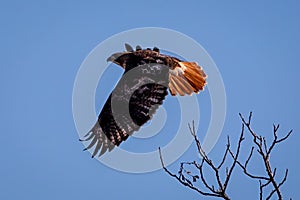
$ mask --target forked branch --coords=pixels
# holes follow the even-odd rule
[[[270,159],[272,151],[276,145],[284,141],[290,137],[292,130],[287,133],[284,137],[279,138],[278,135],[279,125],[273,125],[273,139],[269,147],[267,144],[267,140],[262,136],[255,133],[251,126],[252,112],[250,112],[247,122],[241,114],[240,115],[242,122],[242,127],[235,153],[232,149],[231,146],[230,138],[228,137],[225,151],[218,166],[208,156],[204,150],[197,136],[194,123],[188,125],[190,132],[194,138],[199,156],[201,157],[201,161],[198,164],[196,161],[190,162],[181,162],[179,170],[177,174],[173,173],[167,169],[164,163],[161,150],[159,147],[159,154],[161,163],[163,168],[167,174],[174,178],[183,185],[205,196],[217,197],[228,200],[230,199],[227,190],[231,177],[236,166],[240,167],[245,175],[254,180],[258,180],[259,184],[259,195],[261,200],[266,196],[265,199],[271,199],[275,194],[279,200],[283,199],[280,189],[282,185],[286,182],[288,174],[288,169],[286,169],[285,174],[280,182],[275,176],[277,168],[272,169]],[[255,148],[263,161],[266,174],[264,175],[257,175],[250,172],[249,167]],[[244,163],[240,161],[239,156],[244,139],[245,127],[249,132],[252,138],[254,146],[252,147],[248,156]],[[215,180],[215,184],[210,184],[205,177],[204,168],[211,170],[214,175]],[[225,164],[228,159],[229,154],[232,161],[229,166],[225,166]],[[270,193],[264,196],[264,192],[267,187],[271,188]],[[188,166],[194,168],[196,172],[193,172],[187,169]],[[221,172],[225,171],[225,173]]]

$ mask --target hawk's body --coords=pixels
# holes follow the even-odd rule
[[[194,62],[186,62],[182,61],[177,58],[160,54],[158,48],[142,50],[138,45],[135,52],[130,46],[126,44],[126,52],[112,54],[113,55],[107,59],[123,67],[125,71],[121,79],[107,100],[102,110],[99,115],[98,120],[94,126],[85,136],[84,141],[92,140],[85,150],[90,148],[96,144],[92,157],[94,157],[100,150],[99,157],[107,151],[111,151],[114,147],[127,139],[133,132],[138,130],[145,123],[150,120],[157,109],[162,103],[168,93],[168,88],[173,96],[177,94],[182,95],[196,93],[204,89],[206,82],[206,76],[201,67]]]

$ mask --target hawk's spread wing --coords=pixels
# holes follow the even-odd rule
[[[107,100],[99,116],[97,121],[93,127],[85,136],[81,141],[91,141],[85,150],[89,149],[95,146],[92,157],[98,154],[100,156],[107,151],[111,151],[114,147],[127,139],[134,131],[138,131],[143,124],[150,120],[157,109],[162,103],[168,93],[167,90],[169,89],[172,95],[182,95],[196,93],[204,89],[206,82],[206,76],[201,67],[194,62],[185,62],[173,57],[161,54],[158,48],[142,50],[140,46],[136,46],[136,51],[129,45],[125,45],[127,52],[116,53],[109,57],[107,61],[111,61],[123,67],[125,71],[121,79]]]
[[[85,135],[85,139],[83,141],[91,140],[91,142],[85,150],[89,149],[96,145],[92,155],[93,158],[98,152],[100,156],[107,151],[111,151],[116,144],[118,146],[121,142],[126,140],[134,131],[138,131],[141,126],[149,120],[150,120],[157,109],[162,103],[168,93],[167,91],[168,87],[168,76],[169,70],[167,66],[159,64],[145,64],[135,68],[132,70],[124,74],[114,90],[107,100],[98,118],[98,120],[92,129]]]

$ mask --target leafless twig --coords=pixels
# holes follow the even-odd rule
[[[195,126],[193,121],[192,127],[189,123],[189,128],[190,132],[194,138],[197,148],[199,154],[202,158],[200,164],[193,162],[185,162],[181,163],[180,168],[178,175],[171,173],[165,166],[163,162],[162,155],[159,148],[160,158],[161,162],[164,169],[168,174],[175,178],[182,184],[189,187],[194,190],[195,190],[201,194],[207,196],[213,196],[222,198],[228,200],[230,199],[226,191],[233,171],[237,163],[237,159],[241,148],[241,144],[244,139],[243,135],[244,131],[242,131],[238,142],[238,146],[235,154],[235,158],[230,166],[226,168],[226,172],[224,180],[221,179],[220,169],[223,167],[227,156],[230,151],[230,140],[228,136],[227,142],[226,149],[221,161],[218,165],[215,165],[212,160],[208,157],[203,149],[199,140],[196,134]],[[209,184],[205,178],[204,169],[203,171],[204,166],[208,166],[212,170],[215,175],[217,186]],[[184,173],[184,165],[193,165],[199,171],[199,175],[192,175],[193,180],[191,181]],[[196,181],[200,178],[201,181],[206,191],[197,188],[191,183]]]
[[[284,183],[287,179],[288,173],[288,169],[286,169],[285,174],[281,182],[279,184],[275,178],[276,172],[276,168],[272,169],[270,161],[270,155],[276,144],[278,144],[284,141],[292,134],[292,129],[283,137],[279,139],[278,134],[279,125],[273,125],[273,139],[271,144],[269,147],[267,144],[266,138],[262,136],[255,133],[251,126],[252,112],[250,112],[249,117],[247,122],[244,117],[240,114],[239,114],[243,124],[243,128],[245,125],[252,136],[255,147],[252,147],[250,154],[244,165],[238,161],[238,165],[242,168],[244,173],[248,176],[253,179],[258,179],[260,187],[260,197],[262,200],[263,189],[272,183],[272,188],[273,188],[269,194],[266,198],[268,200],[276,193],[279,200],[283,199],[280,188]],[[247,169],[248,164],[253,154],[253,149],[255,148],[261,157],[263,161],[266,173],[266,176],[258,176],[250,174]],[[233,156],[232,152],[231,154],[232,158]],[[261,182],[265,180],[265,183]]]
[[[202,159],[200,163],[194,162],[181,162],[179,172],[175,174],[168,170],[164,164],[161,150],[159,147],[159,153],[162,166],[165,171],[172,177],[173,177],[183,185],[205,196],[217,197],[228,200],[230,199],[227,190],[232,174],[236,166],[239,166],[242,170],[244,174],[252,179],[258,180],[259,184],[259,198],[262,200],[264,195],[263,193],[266,187],[272,186],[271,192],[266,197],[267,200],[272,198],[275,193],[279,200],[283,199],[280,189],[281,186],[286,182],[288,174],[288,169],[286,169],[285,174],[281,181],[279,182],[275,179],[277,167],[272,170],[270,160],[271,153],[276,145],[286,140],[291,134],[292,130],[287,133],[284,137],[278,139],[278,133],[279,125],[273,125],[273,139],[270,146],[267,145],[267,140],[263,137],[255,133],[251,127],[252,112],[250,112],[247,122],[240,113],[240,117],[242,122],[242,128],[235,153],[232,149],[231,146],[230,138],[228,137],[225,151],[219,164],[217,165],[209,158],[203,149],[199,140],[196,134],[194,123],[188,125],[190,132],[194,138],[197,148],[198,153]],[[266,172],[266,175],[256,175],[250,172],[248,168],[255,149],[256,149],[263,161]],[[244,139],[245,126],[252,136],[254,145],[251,150],[244,164],[239,160],[239,156]],[[211,170],[214,174],[216,185],[208,183],[204,173],[204,166]],[[232,158],[232,162],[229,166],[225,166],[228,154]],[[187,166],[191,166],[195,168],[197,172],[193,173],[185,168]],[[225,168],[225,174],[220,172]],[[199,183],[203,183],[200,189]]]

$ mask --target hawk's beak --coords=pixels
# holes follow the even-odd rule
[[[113,54],[109,57],[107,58],[107,62],[113,62],[118,64],[116,61],[119,57],[123,55],[123,53],[115,53]]]

